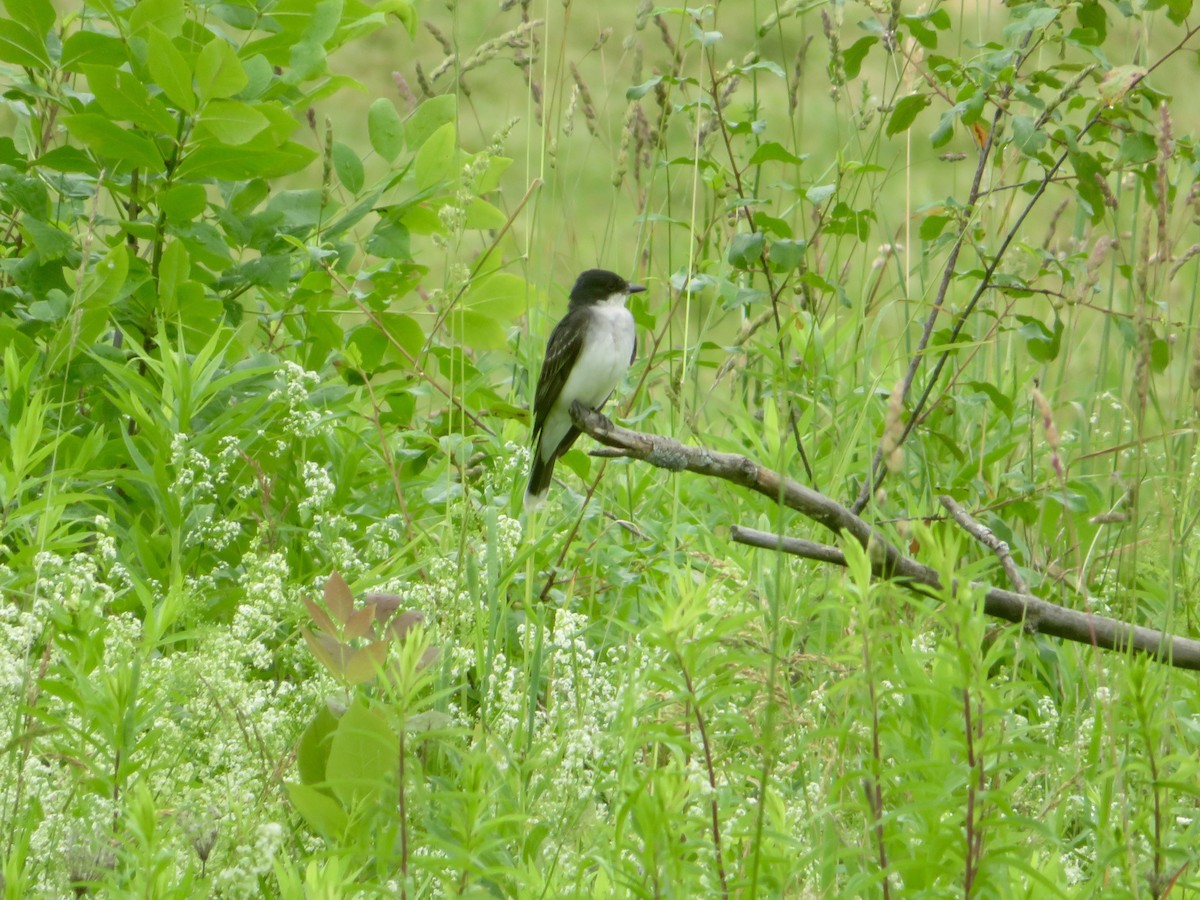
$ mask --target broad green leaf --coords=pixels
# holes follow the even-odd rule
[[[411,38],[415,37],[418,21],[418,17],[413,5],[405,0],[383,0],[375,4],[373,10],[377,13],[391,13],[397,17]]]
[[[760,233],[739,233],[734,236],[729,246],[727,257],[729,263],[737,268],[748,269],[757,264],[765,244],[765,237]]]
[[[184,0],[137,0],[130,15],[130,33],[136,35],[151,32],[144,35],[152,47],[157,38],[153,31],[166,35],[168,39],[176,37],[181,33],[186,17]]]
[[[951,220],[951,216],[935,214],[926,217],[921,223],[919,230],[919,236],[924,241],[933,241],[940,235],[946,226]]]
[[[455,94],[444,94],[426,100],[409,116],[404,125],[405,138],[409,151],[415,151],[422,146],[435,131],[447,123],[456,121],[457,113],[457,100]]]
[[[126,121],[152,132],[167,135],[174,135],[177,129],[176,120],[164,104],[149,93],[141,81],[129,72],[106,66],[86,66],[84,73],[100,107],[114,119]]]
[[[836,193],[836,184],[828,184],[826,185],[815,185],[809,188],[805,193],[805,197],[813,206],[818,206],[824,203]]]
[[[75,245],[75,240],[71,234],[54,225],[26,215],[19,220],[20,227],[29,246],[36,251],[39,259],[48,260],[63,258]]]
[[[394,161],[404,144],[403,124],[391,100],[382,97],[375,100],[371,105],[368,112],[368,136],[371,146],[379,156],[388,162]]]
[[[48,69],[51,65],[44,38],[37,35],[24,25],[8,19],[0,19],[0,60],[19,66],[34,69]]]
[[[779,143],[774,141],[769,141],[758,146],[750,157],[749,165],[753,166],[769,161],[779,161],[799,165],[805,161],[805,157],[794,154]]]
[[[456,125],[451,121],[437,129],[421,147],[413,163],[417,188],[423,190],[430,188],[447,179],[456,171]]]
[[[1036,123],[1030,116],[1018,115],[1012,118],[1013,138],[1014,142],[1025,156],[1036,156],[1045,145],[1048,139],[1044,131],[1035,127]]]
[[[513,161],[510,157],[492,156],[488,160],[488,166],[485,172],[478,176],[474,188],[475,192],[481,196],[497,189],[502,175],[511,165]]]
[[[362,162],[356,152],[348,146],[339,142],[334,142],[332,149],[332,157],[334,168],[339,181],[350,193],[355,194],[362,190],[364,179],[364,171]]]
[[[846,75],[850,79],[857,78],[861,70],[862,63],[870,49],[873,45],[879,42],[879,36],[869,35],[861,38],[843,52],[843,63]]]
[[[641,99],[652,88],[659,84],[662,80],[662,76],[657,75],[640,84],[626,89],[626,100],[632,100]]]
[[[119,66],[128,61],[125,43],[118,38],[112,36],[89,31],[79,31],[70,35],[63,44],[60,63],[61,68],[67,71],[81,72],[84,66],[92,65]]]
[[[159,209],[166,215],[168,223],[172,225],[182,225],[200,216],[206,208],[207,196],[203,186],[196,184],[176,184],[158,194]]]
[[[398,764],[399,741],[382,714],[361,703],[354,703],[343,714],[333,735],[326,770],[326,779],[334,794],[346,807],[353,807],[363,802],[379,802],[390,796],[395,789],[394,779]]]
[[[211,145],[198,147],[187,154],[176,171],[177,179],[213,178],[225,180],[241,180],[259,177],[268,178],[280,177],[302,170],[316,158],[316,152],[300,144],[289,142],[277,148],[262,148],[254,145],[237,148]]]
[[[1053,330],[1046,327],[1040,320],[1026,316],[1016,316],[1021,323],[1018,333],[1026,340],[1026,347],[1031,357],[1037,361],[1044,363],[1053,361],[1059,354],[1064,328],[1062,320],[1056,317]]]
[[[1122,166],[1133,164],[1141,165],[1153,161],[1158,153],[1155,137],[1144,132],[1136,131],[1126,134],[1121,142],[1117,157],[1117,165]]]
[[[777,240],[772,243],[768,252],[768,260],[775,271],[786,272],[791,271],[800,266],[803,261],[807,242],[803,240]]]
[[[197,57],[195,75],[197,91],[201,100],[205,101],[232,97],[248,85],[248,78],[245,69],[234,48],[223,38],[215,37],[204,46]]]
[[[330,740],[337,726],[337,720],[329,710],[327,705],[322,704],[317,714],[302,734],[297,745],[297,766],[302,783],[311,787],[315,787],[325,782],[326,768],[330,750]]]
[[[480,313],[509,323],[525,313],[530,303],[531,286],[523,277],[509,273],[497,273],[474,281],[469,287],[462,298],[463,306]]]
[[[185,245],[177,239],[166,241],[160,260],[158,275],[158,295],[161,308],[166,315],[173,316],[176,312],[176,297],[180,285],[190,278],[190,259]]]
[[[910,128],[918,114],[931,103],[930,98],[923,94],[915,94],[902,99],[895,104],[886,129],[886,135],[891,136],[905,131]]]
[[[146,138],[122,128],[104,116],[92,112],[62,117],[62,122],[70,134],[99,156],[120,161],[135,167],[142,167],[157,170],[163,167],[163,159],[155,144]]]
[[[147,38],[148,47],[147,61],[151,74],[169,99],[178,107],[188,113],[194,113],[197,107],[192,87],[193,73],[185,57],[165,34],[155,26],[149,26]]]
[[[498,350],[507,347],[507,334],[505,324],[490,316],[469,310],[458,310],[450,314],[449,323],[451,332],[456,340],[462,344],[478,350]]]
[[[349,823],[348,815],[338,802],[327,794],[304,784],[288,782],[285,785],[290,800],[313,831],[331,840],[339,840],[345,832]]]
[[[11,18],[25,26],[35,34],[44,37],[53,26],[56,18],[55,10],[50,0],[5,0],[5,5]]]
[[[129,270],[129,258],[125,243],[117,245],[89,271],[85,279],[82,294],[84,307],[100,308],[109,306],[125,284]]]
[[[199,125],[206,131],[223,144],[237,146],[247,143],[269,126],[269,120],[257,109],[241,101],[220,99],[210,101],[205,107],[199,119]]]
[[[468,230],[493,230],[502,228],[508,219],[503,212],[488,202],[475,198],[467,205],[464,227]]]

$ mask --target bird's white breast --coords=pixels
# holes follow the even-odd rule
[[[543,428],[540,450],[543,461],[553,457],[561,441],[571,428],[570,406],[576,400],[591,408],[599,408],[612,393],[629,367],[635,344],[636,329],[632,315],[624,306],[625,295],[619,294],[591,307],[588,331],[579,355],[549,413]]]
[[[599,303],[592,308],[590,321],[584,345],[560,396],[564,409],[569,409],[571,402],[578,400],[591,408],[604,402],[615,388],[629,367],[635,340],[635,324],[631,313],[621,303]]]

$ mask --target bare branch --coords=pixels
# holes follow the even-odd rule
[[[574,424],[599,442],[628,456],[671,471],[687,471],[722,479],[754,491],[799,512],[840,536],[844,531],[868,549],[875,575],[905,580],[913,590],[943,590],[936,571],[904,555],[875,528],[833,500],[743,456],[684,445],[673,439],[618,427],[601,414],[574,403],[570,411]],[[1041,633],[1105,649],[1147,654],[1159,661],[1181,668],[1200,670],[1200,641],[1174,636],[1156,630],[1072,610],[1030,595],[979,585],[984,592],[984,613],[1007,621],[1021,623],[1029,633]],[[778,550],[845,566],[844,556],[835,548],[791,538],[735,527],[735,541]]]
[[[1020,594],[1029,594],[1029,589],[1017,568],[1007,543],[997,538],[990,529],[978,522],[959,504],[947,495],[939,495],[938,500],[951,514],[957,523],[973,537],[994,552],[1014,589]]]

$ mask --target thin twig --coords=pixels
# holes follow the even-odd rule
[[[1008,543],[1001,540],[988,528],[977,521],[960,505],[947,495],[939,495],[938,500],[949,511],[956,522],[973,537],[994,552],[1014,589],[1020,594],[1029,594],[1029,589],[1014,561]]]

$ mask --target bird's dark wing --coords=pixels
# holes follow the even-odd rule
[[[637,343],[636,330],[635,333],[631,352],[630,361],[630,366],[634,362],[636,358],[637,348]]]
[[[572,310],[557,324],[550,337],[536,391],[534,409],[535,416],[533,434],[536,439],[554,403],[558,397],[578,357],[586,336],[590,317],[587,308],[578,308]]]

